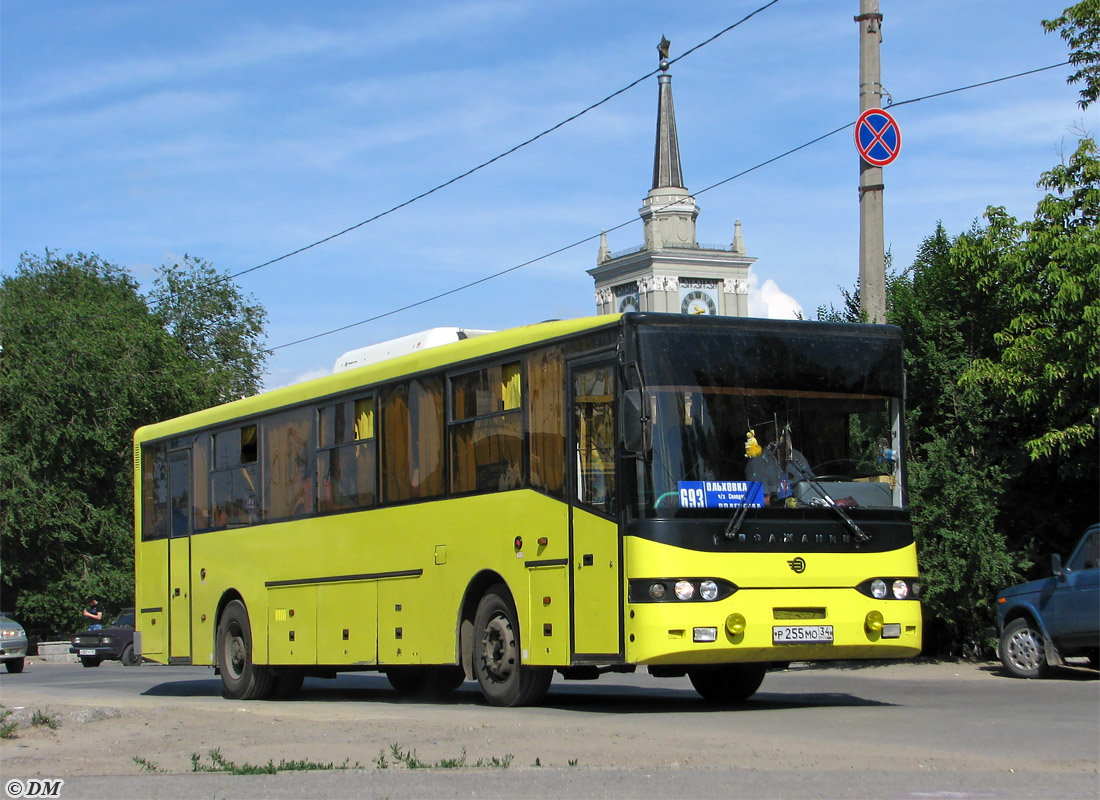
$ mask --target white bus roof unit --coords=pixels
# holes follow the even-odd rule
[[[488,330],[466,329],[455,327],[438,327],[349,351],[339,357],[334,366],[335,373],[383,361],[438,346],[493,332]]]

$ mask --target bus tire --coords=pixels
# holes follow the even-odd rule
[[[271,688],[269,694],[270,699],[285,700],[292,699],[299,694],[303,684],[305,676],[304,672],[297,670],[282,670],[273,675]]]
[[[273,681],[273,676],[269,668],[254,664],[251,632],[247,611],[241,601],[235,600],[227,605],[220,620],[217,632],[217,646],[218,664],[223,684],[223,694],[226,698],[240,700],[262,699],[268,695]]]
[[[475,616],[474,631],[473,670],[482,693],[489,704],[497,706],[522,706],[536,704],[545,697],[553,676],[552,668],[530,666],[522,664],[518,617],[507,589],[502,583],[491,587],[481,599]]]
[[[743,702],[756,692],[763,680],[766,670],[766,663],[749,663],[747,664],[732,664],[692,668],[688,670],[688,677],[696,691],[706,700],[716,704],[727,705]]]

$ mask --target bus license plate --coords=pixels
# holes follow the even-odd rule
[[[773,644],[777,645],[792,644],[832,644],[834,640],[833,635],[833,625],[790,625],[788,626],[773,626]]]
[[[96,656],[96,651],[92,649],[80,649],[78,653],[79,656]]]

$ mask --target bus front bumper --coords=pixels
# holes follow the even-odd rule
[[[828,589],[790,589],[742,590],[721,601],[631,603],[627,605],[626,645],[628,663],[667,665],[900,658],[913,657],[921,653],[921,602],[914,600],[875,600],[849,588]]]

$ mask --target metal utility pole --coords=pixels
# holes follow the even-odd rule
[[[861,157],[859,189],[860,219],[859,273],[860,306],[870,323],[884,323],[886,318],[885,291],[885,262],[883,208],[883,172],[881,166],[874,166]],[[860,15],[855,17],[860,33],[859,89],[860,111],[882,107],[882,96],[880,54],[882,15],[879,11],[879,0],[860,0]]]

